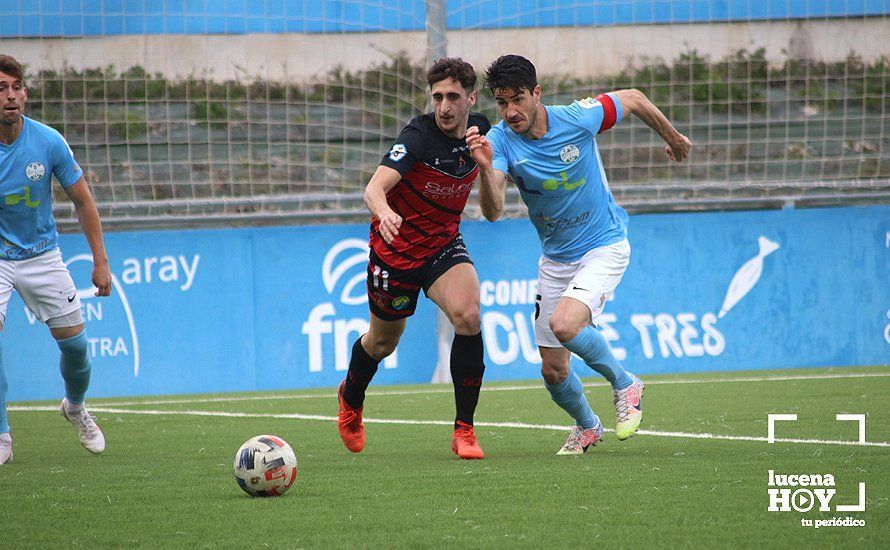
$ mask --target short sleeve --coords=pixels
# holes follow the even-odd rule
[[[403,176],[411,169],[414,164],[422,155],[423,141],[420,133],[417,129],[407,125],[400,133],[396,141],[385,155],[380,163],[380,165],[389,167],[397,171]]]
[[[594,98],[589,97],[571,104],[567,109],[568,114],[585,128],[594,134],[602,133],[610,129],[621,120],[622,110],[620,102],[614,93],[599,94]]]
[[[83,171],[74,158],[73,152],[65,139],[59,132],[52,131],[52,145],[53,173],[59,181],[63,188],[67,188],[77,183],[83,175]]]
[[[603,112],[603,120],[600,128],[597,133],[605,132],[611,128],[621,120],[623,112],[621,104],[617,97],[614,93],[599,94],[596,98],[602,106]]]
[[[493,169],[498,170],[506,174],[508,173],[509,165],[506,152],[504,131],[499,127],[495,126],[490,129],[486,136],[492,146],[494,153],[492,161],[492,165]]]

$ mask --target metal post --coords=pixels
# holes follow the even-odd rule
[[[447,43],[445,32],[445,0],[426,0],[427,62],[427,68],[436,60],[446,57]]]
[[[431,380],[432,383],[449,383],[452,381],[450,368],[450,355],[452,343],[454,336],[453,327],[445,314],[438,309],[436,326],[438,359],[436,367]]]
[[[433,62],[447,56],[447,42],[445,32],[445,0],[426,0],[427,67],[431,66]],[[450,350],[453,337],[453,329],[445,314],[438,310],[437,321],[438,362],[432,379],[432,383],[447,383],[451,381],[450,370]]]

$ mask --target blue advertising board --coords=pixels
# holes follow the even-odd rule
[[[89,280],[92,264],[82,235],[63,235],[61,249],[81,294],[93,367],[91,397],[334,387],[344,376],[352,343],[369,326],[366,295],[367,225],[109,233],[106,238],[114,280],[112,297],[94,298]],[[632,215],[630,224],[631,264],[599,324],[617,357],[638,374],[804,367],[890,364],[890,206],[723,213]],[[464,222],[462,230],[479,272],[488,380],[538,379],[540,360],[534,343],[533,322],[539,242],[527,219],[495,222]],[[62,394],[57,348],[48,333],[14,293],[8,307],[3,347],[12,401],[54,398]],[[431,381],[438,361],[437,310],[428,300],[422,300],[395,355],[383,362],[374,384],[423,383]],[[592,373],[580,362],[574,366],[583,377]]]
[[[640,374],[806,367],[890,364],[890,207],[877,207],[723,213],[632,215],[629,230],[632,251],[630,265],[611,302],[607,303],[598,325],[618,358],[632,371]],[[464,230],[473,253],[485,260],[477,262],[480,279],[483,317],[489,380],[537,377],[539,360],[532,335],[538,244],[530,223],[519,221],[488,227],[470,223]],[[579,374],[583,377],[592,373],[580,363]],[[480,255],[476,244],[490,243]]]

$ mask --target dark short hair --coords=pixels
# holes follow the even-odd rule
[[[14,57],[0,53],[0,71],[13,77],[18,80],[24,82],[24,71],[23,67]]]
[[[459,82],[463,88],[469,92],[475,89],[477,77],[474,69],[472,65],[460,58],[450,58],[446,57],[435,61],[431,68],[427,71],[427,78],[430,88],[436,83],[448,78],[452,78]]]
[[[509,54],[500,56],[485,70],[485,86],[493,93],[497,90],[512,90],[519,91],[524,88],[531,92],[538,85],[535,67],[529,60],[521,56]]]

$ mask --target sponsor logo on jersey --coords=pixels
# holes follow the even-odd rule
[[[38,181],[43,178],[46,172],[46,168],[42,163],[38,162],[33,162],[28,164],[25,171],[27,177],[32,181]]]
[[[577,146],[573,144],[564,146],[560,152],[560,157],[562,161],[568,164],[575,162],[580,156],[580,152]]]
[[[553,233],[576,227],[583,224],[589,220],[590,216],[590,212],[584,212],[578,215],[555,219],[546,217],[542,215],[541,217],[544,223],[551,233]]]
[[[456,195],[468,195],[473,186],[473,183],[444,185],[436,182],[426,182],[423,192],[423,195],[429,198],[435,199],[446,198],[450,198]]]
[[[393,145],[389,153],[389,158],[394,162],[398,162],[402,160],[407,154],[407,150],[404,144],[397,144],[399,143]]]
[[[600,101],[590,97],[588,97],[578,102],[580,106],[585,109],[590,109],[600,105]]]
[[[5,204],[9,206],[15,206],[22,202],[27,206],[31,208],[35,208],[39,206],[41,202],[41,200],[32,201],[30,192],[32,188],[28,187],[23,187],[23,194],[12,194],[5,196]]]
[[[567,191],[572,191],[577,188],[583,186],[586,182],[586,178],[583,178],[577,181],[572,182],[568,181],[567,172],[561,171],[559,179],[553,178],[547,179],[542,181],[542,185],[545,190],[550,191],[556,190],[560,187],[562,187]]]

